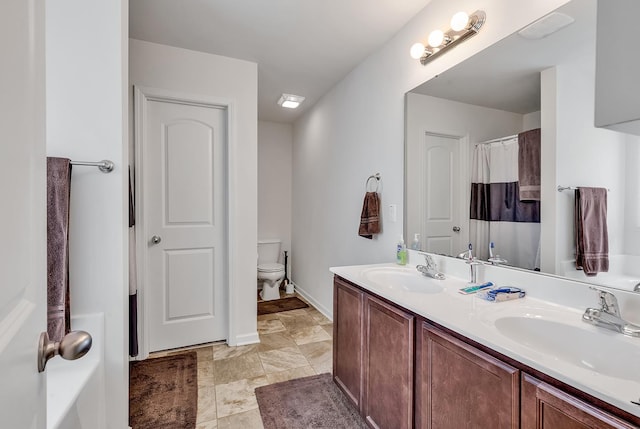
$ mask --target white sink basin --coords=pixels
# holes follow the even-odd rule
[[[546,354],[558,360],[591,370],[607,376],[625,379],[640,382],[640,371],[637,366],[640,361],[640,341],[625,337],[621,334],[585,324],[573,313],[568,317],[560,312],[546,311],[533,311],[529,309],[520,315],[515,314],[503,315],[497,317],[491,322],[502,335],[534,351]]]
[[[439,280],[431,279],[412,269],[399,267],[375,267],[363,270],[362,274],[365,279],[373,283],[379,287],[397,291],[401,291],[414,293],[429,294],[439,293],[444,289]]]

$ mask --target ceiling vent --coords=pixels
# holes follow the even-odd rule
[[[541,39],[569,25],[575,21],[572,17],[562,13],[554,12],[529,25],[518,32],[519,35],[526,39]]]

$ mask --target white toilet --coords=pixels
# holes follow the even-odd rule
[[[281,282],[285,276],[284,265],[277,262],[280,255],[281,244],[280,240],[275,239],[273,240],[258,240],[258,258],[257,277],[259,282],[262,282],[263,287],[260,295],[263,300],[272,300],[280,298],[279,287]]]

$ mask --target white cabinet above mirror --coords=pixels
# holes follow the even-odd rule
[[[640,70],[640,58],[637,54],[638,48],[638,38],[636,33],[631,31],[637,25],[637,21],[640,14],[640,3],[636,0],[599,0],[598,5],[596,61],[596,88],[595,121],[596,126],[633,134],[640,135]]]

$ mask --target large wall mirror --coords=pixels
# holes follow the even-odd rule
[[[465,251],[470,242],[478,259],[488,260],[491,252],[497,262],[503,265],[568,277],[582,281],[633,290],[640,280],[640,137],[594,127],[597,0],[574,0],[561,7],[550,16],[528,26],[423,84],[406,94],[405,169],[405,213],[404,234],[408,242],[423,250],[455,257]],[[558,187],[607,187],[607,213],[609,270],[590,277],[575,268],[574,213],[575,190],[558,191]],[[538,128],[541,151],[541,186],[539,200],[520,203],[513,186],[502,186],[499,197],[509,210],[502,220],[489,222],[479,221],[471,208],[479,203],[471,188],[478,182],[507,184],[518,180],[518,135]],[[541,38],[546,30],[566,20],[569,24]],[[629,37],[635,37],[629,27]]]

